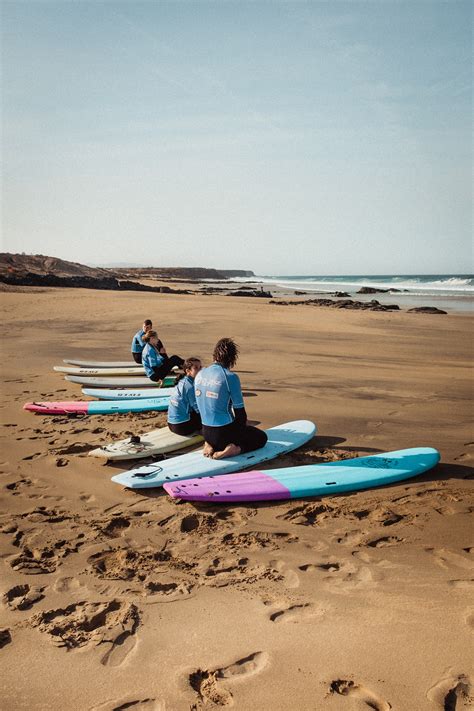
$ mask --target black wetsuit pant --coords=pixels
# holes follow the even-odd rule
[[[190,420],[186,422],[176,424],[168,423],[168,426],[171,432],[181,435],[186,436],[196,432],[200,432],[202,425],[200,415],[194,411],[192,411]]]
[[[215,451],[221,451],[229,444],[233,443],[241,448],[242,453],[253,451],[262,447],[266,444],[268,438],[265,432],[255,427],[235,422],[228,425],[217,427],[211,427],[203,425],[202,431],[205,441],[212,446]]]
[[[142,364],[142,353],[140,352],[132,352],[132,356],[136,364]]]
[[[160,366],[156,366],[153,373],[150,377],[151,380],[157,382],[155,381],[161,380],[169,373],[174,366],[182,367],[184,363],[183,359],[176,355],[173,355],[170,357],[165,356],[163,362]]]

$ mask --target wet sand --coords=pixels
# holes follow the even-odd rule
[[[273,306],[266,299],[111,292],[68,289],[21,290],[2,293],[3,402],[1,409],[1,603],[2,709],[184,711],[230,707],[244,711],[320,711],[468,709],[471,692],[473,628],[472,465],[474,438],[470,420],[472,316],[343,311],[304,306]],[[195,505],[171,501],[161,490],[127,491],[109,481],[113,473],[128,468],[126,463],[105,466],[86,455],[89,448],[166,424],[164,414],[98,416],[85,419],[35,416],[20,409],[26,400],[79,398],[81,389],[51,370],[65,358],[128,359],[130,340],[145,316],[153,319],[170,354],[197,355],[208,363],[216,339],[232,335],[242,347],[238,366],[250,419],[264,427],[303,417],[317,422],[318,435],[306,446],[264,468],[333,460],[415,446],[432,446],[441,450],[442,464],[424,476],[397,485],[348,495],[257,505]]]

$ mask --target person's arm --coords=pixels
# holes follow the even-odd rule
[[[247,417],[242,394],[240,380],[238,374],[232,373],[228,380],[231,400],[234,412],[235,420],[239,425],[246,425]]]
[[[167,353],[165,348],[161,340],[158,340],[157,348],[158,352],[162,355],[167,356]]]
[[[190,406],[190,408],[199,414],[199,411],[196,399],[194,384],[192,384],[187,390],[187,395]]]

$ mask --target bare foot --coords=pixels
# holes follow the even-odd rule
[[[231,443],[232,444],[227,445],[224,450],[218,452],[214,452],[212,456],[213,459],[221,459],[236,456],[241,453],[241,448],[235,444]]]
[[[214,454],[214,450],[212,446],[206,442],[203,449],[203,456],[212,458]]]

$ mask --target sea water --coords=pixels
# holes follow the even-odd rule
[[[474,275],[464,274],[438,274],[436,275],[265,275],[238,280],[245,281],[258,282],[271,291],[272,287],[280,292],[293,295],[295,290],[307,292],[307,296],[322,297],[336,291],[348,292],[351,298],[362,301],[376,299],[381,303],[396,303],[403,309],[418,306],[434,306],[447,311],[472,312],[474,304]],[[402,291],[385,294],[361,295],[356,293],[362,287],[372,287],[378,289],[398,289]]]

